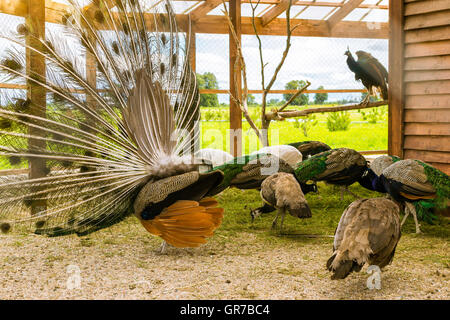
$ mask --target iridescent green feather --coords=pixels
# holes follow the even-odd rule
[[[450,178],[447,174],[417,159],[416,162],[423,166],[428,180],[433,186],[436,190],[437,197],[435,199],[425,200],[418,201],[414,203],[416,210],[418,218],[432,224],[437,217],[433,212],[434,209],[441,209],[445,208],[450,197]]]
[[[295,175],[298,181],[302,183],[305,183],[326,170],[326,161],[328,157],[332,152],[331,149],[330,151],[326,151],[313,156],[308,159],[303,161],[298,164],[298,166],[295,170]]]

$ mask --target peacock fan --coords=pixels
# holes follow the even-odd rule
[[[1,34],[20,49],[10,49],[0,63],[0,70],[10,80],[27,82],[46,91],[53,101],[51,109],[44,113],[36,100],[20,97],[3,96],[8,102],[8,108],[0,108],[0,121],[3,145],[0,146],[0,155],[12,164],[30,161],[34,176],[25,174],[2,177],[0,181],[0,223],[2,232],[7,233],[19,226],[37,234],[56,236],[74,233],[82,235],[113,225],[133,212],[148,232],[160,237],[175,247],[196,247],[204,243],[222,222],[223,210],[212,197],[204,197],[223,181],[223,173],[219,170],[200,173],[198,164],[189,156],[181,156],[185,150],[189,150],[198,137],[194,124],[199,120],[199,94],[195,75],[189,64],[189,40],[178,31],[176,16],[169,1],[164,1],[156,7],[159,12],[151,23],[145,21],[140,1],[116,1],[116,12],[112,11],[105,1],[99,1],[94,15],[88,15],[77,1],[69,0],[73,11],[63,17],[64,32],[48,32],[45,38],[30,36],[37,45],[30,47],[23,36],[31,34],[24,24],[13,34]],[[47,59],[46,76],[26,72],[23,48],[31,49],[33,53]],[[97,85],[92,85],[79,58],[90,55],[97,66]],[[102,25],[107,25],[111,32],[100,32]],[[82,45],[73,45],[73,39],[80,39]]]

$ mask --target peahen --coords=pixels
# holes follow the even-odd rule
[[[349,49],[344,53],[347,57],[347,64],[349,68],[355,75],[355,80],[361,80],[368,91],[368,96],[361,102],[366,104],[370,101],[370,97],[374,94],[373,90],[374,88],[380,91],[381,96],[383,100],[388,100],[388,73],[385,67],[375,58],[369,53],[362,51],[357,51],[356,53],[358,60],[356,61],[353,57]]]
[[[234,158],[232,155],[227,152],[218,149],[204,148],[205,149],[201,149],[194,153],[195,158],[196,158],[205,163],[207,163],[212,167],[216,167],[233,160]]]
[[[18,30],[19,34],[3,36],[24,48],[29,48],[35,56],[46,58],[46,76],[25,72],[25,55],[19,50],[11,50],[0,64],[0,70],[12,80],[28,81],[52,98],[52,104],[47,109],[30,98],[3,96],[11,102],[7,108],[0,108],[1,134],[0,156],[14,164],[31,162],[30,175],[18,175],[3,177],[0,181],[0,229],[6,233],[15,228],[52,236],[74,233],[84,235],[118,222],[133,212],[148,231],[176,247],[196,247],[204,243],[221,223],[223,212],[214,199],[204,196],[223,181],[223,173],[218,170],[202,174],[190,154],[192,146],[198,137],[193,124],[199,119],[197,79],[189,64],[189,42],[178,31],[176,15],[169,1],[149,1],[156,13],[151,21],[145,20],[145,14],[140,1],[116,0],[112,8],[109,1],[95,1],[92,14],[86,13],[77,1],[69,0],[74,12],[63,16],[64,32],[48,32],[45,39],[35,35],[23,25]],[[87,79],[84,61],[85,54],[95,59],[97,80],[94,84]],[[24,34],[36,44],[35,49],[28,47]]]
[[[366,171],[363,175],[358,181],[360,185],[369,190],[385,193],[387,192],[383,184],[379,179],[384,169],[401,159],[396,156],[385,155],[375,158],[370,164]]]
[[[221,192],[229,187],[234,187],[240,189],[259,189],[263,181],[269,176],[278,172],[284,172],[293,173],[294,169],[287,163],[273,154],[256,153],[258,154],[247,155],[235,158],[231,161],[219,166],[213,168],[211,172],[219,171],[223,172],[224,178],[222,182],[216,187],[211,189],[208,193],[209,196],[213,196]]]
[[[298,142],[290,143],[289,145],[294,147],[299,151],[300,151],[303,157],[303,159],[307,159],[312,156],[319,153],[326,151],[331,150],[331,147],[324,143],[319,141],[300,141],[302,142]]]
[[[333,272],[331,279],[345,279],[352,271],[359,272],[364,264],[375,265],[381,269],[392,262],[397,244],[401,236],[400,220],[399,215],[399,208],[394,202],[385,198],[373,198],[371,199],[364,199],[355,201],[349,205],[342,215],[335,233],[333,247],[333,253],[327,262],[327,269]]]
[[[402,226],[408,215],[412,214],[414,218],[416,227],[416,233],[421,233],[418,219],[431,223],[437,218],[433,212],[434,209],[447,208],[450,197],[450,177],[443,172],[419,160],[408,159],[406,160],[400,160],[385,168],[379,178],[384,187],[391,197],[397,201],[405,202],[405,216],[402,222]]]
[[[295,171],[295,175],[300,184],[305,184],[311,180],[315,182],[319,181],[323,181],[330,184],[341,186],[348,192],[357,197],[348,190],[348,186],[359,180],[367,169],[367,162],[363,155],[352,149],[344,148],[339,148],[323,152],[315,155],[299,163]],[[343,198],[343,194],[341,191],[341,199]]]
[[[279,216],[281,215],[280,231],[282,231],[285,214],[287,210],[292,216],[300,218],[310,218],[312,215],[308,204],[299,184],[293,174],[281,172],[272,175],[265,179],[261,185],[261,189],[260,193],[262,200],[270,206],[276,208],[278,211],[276,216],[272,224],[272,229],[276,227]]]

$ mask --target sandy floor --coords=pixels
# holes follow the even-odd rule
[[[426,237],[406,234],[400,242],[393,264],[382,272],[382,288],[378,290],[369,290],[366,285],[367,278],[366,267],[359,273],[350,275],[346,280],[331,281],[324,265],[331,252],[332,238],[280,237],[274,234],[271,241],[271,237],[260,237],[254,233],[242,233],[233,235],[231,239],[218,233],[207,245],[197,249],[169,249],[165,256],[157,252],[160,240],[149,236],[138,224],[127,224],[128,232],[124,232],[123,227],[114,226],[110,231],[102,231],[88,239],[80,239],[76,237],[48,238],[37,236],[0,236],[0,299],[215,299],[450,299],[450,244],[448,239],[430,240]]]

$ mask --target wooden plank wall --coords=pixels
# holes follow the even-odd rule
[[[404,67],[403,81],[404,87],[404,108],[403,119],[404,123],[403,154],[404,158],[417,158],[427,162],[449,174],[450,174],[450,0],[404,0]]]

